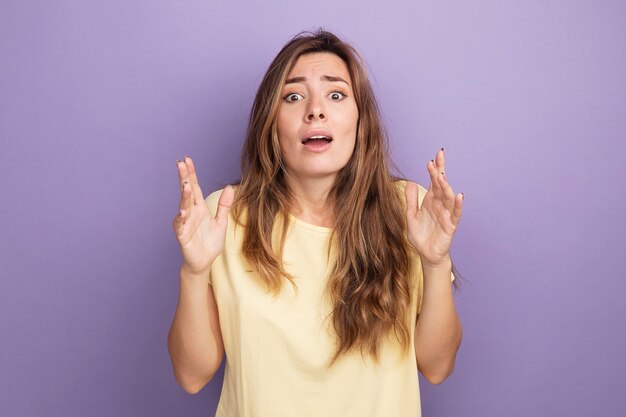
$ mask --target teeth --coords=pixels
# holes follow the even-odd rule
[[[326,136],[320,135],[316,135],[314,136],[309,137],[305,140],[316,139],[320,139],[331,140],[331,138]]]

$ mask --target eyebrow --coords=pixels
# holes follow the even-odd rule
[[[348,82],[339,76],[323,75],[319,79],[323,81],[336,82],[342,82],[349,86]],[[285,84],[299,83],[307,80],[307,78],[303,76],[297,76],[299,77],[295,77],[287,79]]]

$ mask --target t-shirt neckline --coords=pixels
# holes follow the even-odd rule
[[[333,228],[325,227],[316,225],[309,223],[306,222],[296,217],[290,213],[289,216],[290,221],[302,227],[315,231],[325,233],[331,233],[333,230]]]

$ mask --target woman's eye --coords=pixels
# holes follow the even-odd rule
[[[299,94],[295,93],[290,93],[283,97],[284,100],[288,102],[296,102],[302,100],[303,97]]]
[[[347,96],[341,92],[337,91],[335,91],[330,94],[331,101],[332,100],[340,100],[345,97]]]

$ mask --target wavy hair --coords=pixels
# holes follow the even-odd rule
[[[406,235],[406,211],[403,198],[388,167],[387,139],[381,121],[379,110],[361,58],[355,49],[330,32],[320,30],[314,33],[300,33],[285,45],[270,65],[258,89],[251,112],[241,161],[242,177],[232,209],[236,223],[245,226],[243,255],[265,283],[271,293],[278,294],[286,278],[297,289],[293,277],[286,272],[282,264],[283,247],[294,201],[281,156],[277,132],[277,115],[281,100],[281,90],[290,71],[300,56],[317,52],[333,53],[345,62],[352,81],[354,96],[358,109],[357,135],[355,149],[347,165],[341,169],[328,195],[327,203],[335,219],[329,250],[335,254],[326,292],[333,307],[331,312],[332,322],[337,338],[337,349],[330,361],[329,367],[343,354],[356,349],[367,352],[378,362],[381,341],[393,331],[405,355],[409,350],[411,331],[408,316],[411,299],[409,279],[412,268],[409,244]],[[247,221],[241,222],[245,211]]]

